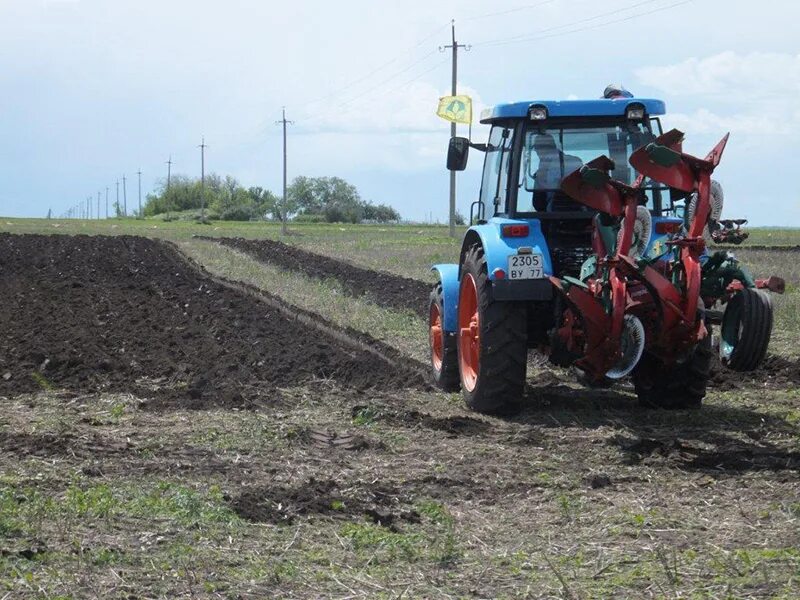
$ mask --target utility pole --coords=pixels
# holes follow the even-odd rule
[[[204,212],[205,206],[204,175],[204,151],[207,146],[204,141],[204,136],[199,146],[201,150],[201,219],[201,223],[205,222],[205,214]]]
[[[92,218],[91,217],[92,197],[93,196],[88,196],[87,198],[86,205],[87,209],[86,216],[87,220]]]
[[[458,44],[456,40],[454,20],[451,20],[451,44],[440,47],[440,52],[448,49],[452,49],[452,68],[451,95],[457,95],[457,58],[458,48],[464,48],[467,52],[471,47],[464,44]],[[455,223],[456,201],[456,171],[450,171],[449,202],[449,233],[450,237],[456,237]],[[456,122],[451,122],[450,134],[452,138],[456,136]]]
[[[96,216],[95,214],[96,219],[100,219],[101,218],[100,213],[101,193],[99,190],[97,193],[97,207]]]
[[[126,181],[126,177],[124,174],[122,178],[123,182],[123,216],[127,218],[127,204]]]
[[[288,233],[288,228],[287,221],[288,217],[287,212],[287,132],[287,124],[293,124],[293,121],[287,121],[285,107],[282,107],[282,118],[280,121],[276,121],[275,124],[282,124],[283,140],[283,189],[281,215],[282,227],[282,232],[284,235]]]
[[[109,217],[108,208],[108,206],[109,187],[107,186],[106,186],[105,191],[105,215],[106,221]]]
[[[170,189],[171,171],[171,165],[173,164],[171,160],[171,155],[170,155],[168,160],[166,163],[168,167],[167,187],[165,188],[168,190]]]
[[[116,196],[115,213],[115,217],[118,216],[119,210],[119,180],[116,180]]]
[[[143,218],[141,200],[141,176],[142,174],[140,168],[137,172],[138,178],[138,218],[141,219]]]

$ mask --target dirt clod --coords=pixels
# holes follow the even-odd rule
[[[605,473],[591,473],[587,478],[587,482],[592,489],[598,489],[610,486],[612,481],[609,475]]]
[[[756,370],[748,372],[737,372],[723,366],[716,355],[713,356],[709,385],[717,390],[726,391],[736,390],[744,386],[757,386],[767,388],[787,388],[796,387],[800,382],[800,362],[775,355],[769,355]]]
[[[336,518],[349,518],[366,516],[374,522],[395,530],[398,521],[419,522],[419,514],[403,507],[404,500],[396,490],[383,487],[379,484],[369,485],[357,483],[347,484],[327,479],[323,480],[310,479],[293,485],[261,486],[246,489],[230,501],[231,508],[242,518],[253,522],[290,523],[300,517],[323,515]]]

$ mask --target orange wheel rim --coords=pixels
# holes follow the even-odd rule
[[[443,360],[444,346],[443,331],[441,313],[438,303],[433,302],[430,307],[429,318],[429,339],[431,351],[431,357],[433,368],[437,371],[441,371]]]
[[[468,391],[474,390],[478,378],[480,354],[480,321],[478,307],[477,289],[474,277],[470,274],[465,274],[462,279],[459,294],[458,319],[459,331],[459,362],[462,385]]]

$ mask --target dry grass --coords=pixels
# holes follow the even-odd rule
[[[715,394],[703,413],[653,413],[636,409],[629,394],[581,394],[554,379],[531,392],[529,409],[513,420],[466,415],[456,399],[436,393],[363,398],[324,383],[280,391],[281,399],[256,412],[214,411],[155,414],[140,411],[132,397],[45,394],[4,400],[0,526],[3,532],[2,582],[14,596],[170,597],[398,597],[631,597],[795,597],[800,590],[799,518],[797,471],[798,423],[795,392],[776,392],[769,406],[760,406],[758,389],[734,396]],[[300,512],[285,490],[310,489],[324,481],[336,481],[329,510]],[[254,522],[237,512],[236,499],[251,490],[285,520]],[[357,436],[361,443],[351,449],[320,446],[308,434],[315,429]],[[359,503],[368,497],[391,526],[379,525]]]

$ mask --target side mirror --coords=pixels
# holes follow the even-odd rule
[[[447,157],[447,169],[451,171],[461,171],[465,170],[467,163],[469,151],[469,139],[462,137],[452,137],[449,143]]]

